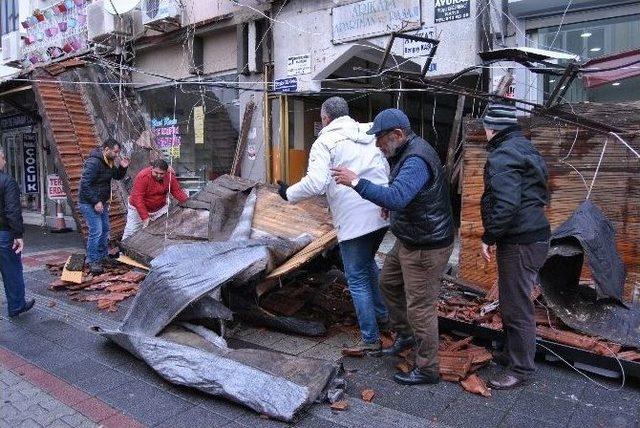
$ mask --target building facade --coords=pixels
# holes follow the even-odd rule
[[[503,19],[500,23],[506,32],[497,36],[496,40],[510,46],[529,46],[576,55],[579,63],[594,63],[588,67],[612,68],[618,65],[637,61],[640,57],[640,2],[621,0],[578,0],[570,2],[555,0],[540,1],[528,0],[509,0],[505,7],[500,13]],[[640,74],[628,69],[626,74],[613,73],[596,82],[584,75],[578,78],[568,87],[563,102],[613,102],[634,101],[640,99]],[[544,103],[560,81],[559,77],[536,75],[520,67],[515,72],[515,97],[538,103]]]

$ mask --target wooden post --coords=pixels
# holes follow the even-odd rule
[[[462,120],[462,115],[463,115],[466,97],[463,95],[458,96],[456,109],[448,146],[448,151],[446,161],[446,173],[450,183],[451,182],[454,162],[454,159],[458,141],[458,137]]]
[[[247,143],[249,131],[251,125],[253,113],[255,108],[255,104],[252,100],[246,105],[242,123],[235,154],[230,173],[233,176],[239,176],[242,159],[243,158]]]

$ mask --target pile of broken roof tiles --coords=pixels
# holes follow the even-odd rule
[[[83,302],[96,302],[97,308],[108,312],[116,312],[118,308],[118,303],[123,301],[128,298],[136,295],[140,287],[139,283],[145,278],[146,274],[130,268],[123,264],[122,265],[105,267],[105,273],[96,276],[88,275],[83,276],[83,282],[79,284],[63,281],[59,279],[54,281],[50,285],[50,289],[57,291],[65,290],[72,300]],[[63,265],[49,265],[48,268],[53,273],[61,272]]]
[[[538,337],[561,344],[577,348],[600,355],[632,361],[640,361],[640,353],[637,349],[626,348],[621,345],[601,338],[579,333],[567,326],[544,305],[540,290],[537,286],[531,296],[535,306],[535,318]],[[441,296],[438,307],[438,316],[464,322],[495,330],[503,330],[502,320],[496,303],[498,295],[496,283],[484,297],[470,297],[466,295],[457,294]]]

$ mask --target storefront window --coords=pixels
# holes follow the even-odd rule
[[[139,91],[151,120],[150,126],[153,132],[156,146],[176,171],[179,178],[184,181],[187,188],[201,186],[204,182],[229,172],[234,157],[238,134],[238,123],[237,90],[222,90],[217,93],[197,89],[171,86],[149,89]]]
[[[558,32],[558,27],[551,27],[540,29],[538,34],[540,47],[551,48],[572,53],[580,56],[581,62],[596,58],[606,57],[612,54],[628,51],[640,48],[640,15],[629,16],[565,25]],[[631,101],[640,99],[640,76],[635,76],[601,86],[591,88],[587,88],[581,77],[575,80],[565,95],[565,102],[578,102],[582,101],[601,102],[612,102]],[[546,100],[559,80],[559,76],[540,76],[544,99]]]

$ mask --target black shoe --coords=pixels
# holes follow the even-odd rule
[[[103,267],[109,267],[107,268],[115,267],[120,265],[120,262],[116,261],[118,260],[109,256],[101,260],[100,264],[101,263]]]
[[[503,352],[497,352],[493,353],[493,361],[497,364],[504,367],[508,367],[509,365],[509,359],[507,355]]]
[[[392,346],[388,348],[384,348],[380,353],[381,355],[388,356],[397,355],[403,351],[412,347],[415,345],[415,339],[411,336],[404,336],[398,335],[395,340]]]
[[[90,263],[90,273],[93,275],[99,275],[103,273],[104,273],[104,268],[103,270],[102,264],[97,262],[98,263]]]
[[[394,380],[398,383],[405,385],[432,384],[436,384],[440,382],[440,378],[439,374],[430,373],[428,374],[424,373],[417,368],[414,368],[411,372],[407,373],[398,373],[394,376]]]
[[[25,306],[20,310],[14,313],[9,315],[11,317],[15,317],[22,313],[24,313],[28,311],[33,307],[35,303],[35,299],[30,299],[25,302]]]
[[[508,372],[505,372],[498,375],[492,379],[488,382],[490,387],[497,390],[503,390],[514,389],[525,385],[528,383],[528,379],[519,378]]]

